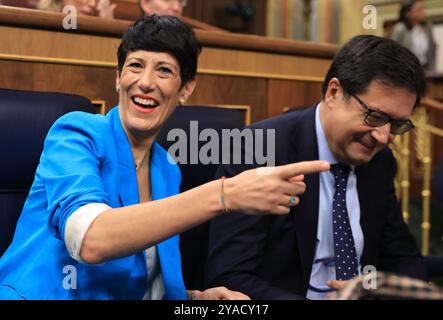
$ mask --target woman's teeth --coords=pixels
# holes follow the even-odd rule
[[[149,99],[145,99],[138,97],[136,97],[132,99],[134,102],[142,107],[147,108],[153,108],[158,106],[158,104],[156,101]]]

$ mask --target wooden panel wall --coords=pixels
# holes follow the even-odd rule
[[[116,19],[120,19],[133,21],[134,20],[141,16],[141,11],[137,2],[138,1],[129,2],[131,1],[117,0],[111,0],[112,3],[116,3],[117,5],[115,11],[114,10],[114,15]]]
[[[250,18],[245,25],[240,17],[231,15],[226,12],[225,7],[236,3],[236,1],[228,0],[190,0],[184,10],[184,16],[215,26],[229,30],[249,34],[266,35],[266,16],[267,0],[247,0],[239,1],[247,5],[252,5],[255,9],[254,13],[251,19]],[[119,19],[130,20],[134,20],[140,16],[140,10],[137,1],[119,0],[111,0],[111,2],[116,3],[115,17]]]
[[[88,17],[78,17],[78,30],[68,31],[61,28],[63,15],[33,10],[27,10],[5,7],[0,7],[0,67],[2,71],[0,75],[0,87],[6,88],[28,90],[54,91],[80,94],[92,100],[104,100],[108,109],[117,103],[117,96],[115,92],[116,52],[122,33],[130,25],[128,21],[119,20],[111,21]],[[202,104],[250,105],[252,122],[281,113],[285,107],[304,106],[315,102],[318,98],[319,86],[329,66],[331,58],[336,48],[333,46],[286,40],[270,39],[263,37],[196,30],[196,34],[203,46],[203,50],[199,60],[197,88],[189,103]]]
[[[1,1],[0,1],[2,5],[13,6],[28,8],[34,8],[36,5],[38,1],[39,0],[3,0]]]
[[[432,78],[428,80],[427,94],[428,96],[441,102],[443,102],[443,74],[439,76],[430,77]]]
[[[267,116],[270,117],[280,114],[287,109],[305,107],[311,106],[321,99],[321,90],[322,82],[295,81],[287,80],[270,79],[268,82],[267,106],[268,104]]]
[[[262,35],[266,35],[266,14],[267,0],[243,0],[239,1],[227,0],[190,0],[184,10],[184,15],[221,28],[229,29],[229,25],[242,30],[231,30],[234,31],[239,31],[243,33]],[[252,4],[255,9],[255,11],[250,21],[246,24],[246,28],[241,29],[243,26],[241,18],[230,15],[226,12],[225,7],[236,3],[241,3],[247,6]]]
[[[232,105],[250,105],[252,110],[251,117],[251,121],[254,122],[266,118],[266,79],[256,78],[210,75],[199,75],[197,79],[198,81],[196,89],[189,102],[193,104],[209,104]]]
[[[62,92],[76,94],[87,97],[91,100],[101,100],[105,101],[107,110],[116,105],[118,101],[118,97],[115,91],[115,70],[111,68],[84,66],[67,65],[46,63],[39,63],[19,61],[8,61],[0,60],[0,88],[39,91]]]

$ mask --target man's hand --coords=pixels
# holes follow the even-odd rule
[[[192,300],[252,300],[248,296],[240,292],[236,291],[232,291],[224,287],[216,287],[200,291],[198,290],[190,291],[190,295]]]
[[[96,8],[97,16],[105,18],[113,19],[114,17],[114,11],[117,5],[118,4],[113,4],[111,5],[109,0],[99,0],[99,1]]]
[[[332,288],[337,290],[341,289],[350,283],[351,280],[329,280],[328,282],[327,280],[327,285]]]

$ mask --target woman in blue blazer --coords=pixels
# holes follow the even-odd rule
[[[105,116],[74,112],[61,117],[49,131],[32,187],[20,217],[12,243],[0,260],[0,299],[248,299],[245,295],[221,287],[198,291],[186,291],[182,278],[178,234],[183,231],[231,209],[249,214],[260,214],[266,211],[276,214],[289,213],[289,207],[297,204],[296,195],[304,191],[304,183],[292,177],[309,172],[328,169],[328,164],[323,162],[303,163],[275,168],[269,175],[257,175],[255,171],[249,171],[229,179],[211,182],[179,195],[180,173],[178,167],[161,147],[154,140],[160,128],[179,103],[183,103],[193,92],[200,48],[192,30],[176,18],[152,16],[138,20],[127,31],[118,50],[118,67],[116,86],[119,96],[119,105]]]

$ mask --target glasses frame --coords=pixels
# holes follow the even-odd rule
[[[372,127],[381,127],[388,123],[397,123],[396,127],[391,125],[390,133],[394,135],[401,135],[409,131],[415,127],[415,126],[411,120],[397,120],[390,117],[385,113],[381,111],[375,110],[371,108],[363,101],[355,95],[349,95],[356,99],[362,107],[364,107],[366,111],[364,115],[364,122],[368,125]],[[380,122],[380,124],[375,125],[369,121],[368,122],[368,117],[374,113],[379,115],[381,119],[385,119],[385,121]]]

